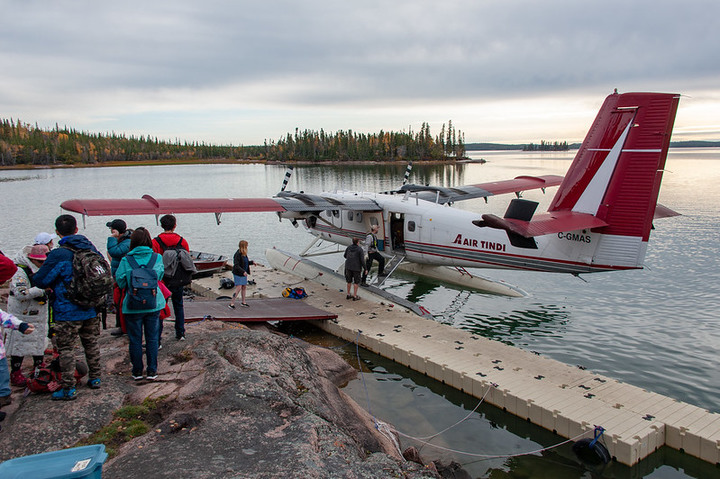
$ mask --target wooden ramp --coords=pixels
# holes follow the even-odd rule
[[[184,301],[185,322],[189,322],[209,319],[234,322],[283,321],[317,320],[336,319],[337,315],[311,306],[305,300],[284,298],[247,299],[248,307],[242,307],[239,301],[235,303],[236,308],[231,310],[228,306],[230,301],[224,300],[213,301],[209,300]]]

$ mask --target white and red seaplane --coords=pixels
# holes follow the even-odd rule
[[[340,191],[309,194],[282,190],[271,198],[223,198],[157,199],[147,195],[137,199],[75,199],[62,202],[62,209],[90,216],[103,215],[214,213],[218,222],[224,212],[273,212],[297,226],[300,222],[316,237],[313,244],[320,240],[346,245],[355,237],[364,237],[373,224],[379,225],[380,251],[391,260],[386,268],[390,273],[402,263],[414,273],[448,281],[471,289],[476,288],[466,268],[497,268],[577,274],[642,268],[653,220],[678,214],[656,203],[680,95],[657,93],[614,93],[607,97],[565,177],[555,176],[521,176],[511,180],[456,187],[437,187],[405,184],[397,190],[379,193]],[[454,202],[515,192],[503,217],[451,208]],[[546,213],[535,215],[538,203],[519,198],[522,191],[560,186]],[[309,254],[310,245],[301,255]]]

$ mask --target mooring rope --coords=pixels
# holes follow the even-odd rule
[[[593,431],[586,431],[574,437],[553,445],[530,451],[513,454],[502,454],[492,455],[480,454],[443,447],[424,441],[396,430],[398,435],[420,442],[430,447],[448,452],[479,458],[483,460],[518,457],[523,456],[537,454],[556,448],[568,443],[573,442]]]
[[[479,460],[486,460],[517,457],[542,453],[556,448],[579,439],[593,431],[586,431],[572,438],[565,440],[553,445],[530,451],[512,454],[496,454],[492,455],[475,453],[448,448],[430,443],[428,441],[444,433],[465,421],[474,413],[483,402],[490,390],[497,385],[491,383],[487,390],[474,409],[458,422],[430,436],[424,437],[416,437],[402,432],[396,429],[395,433],[400,436],[416,441],[433,448],[456,454],[479,458]],[[358,330],[355,343],[356,349],[356,356],[367,403],[367,410],[374,422],[376,429],[388,437],[382,430],[382,427],[390,431],[390,427],[376,418],[372,412],[368,389],[362,369],[362,365],[360,357],[360,351],[359,338],[362,331]],[[401,456],[403,455],[399,445],[393,437],[392,442],[396,445]]]

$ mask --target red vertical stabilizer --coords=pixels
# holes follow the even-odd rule
[[[671,136],[672,129],[679,101],[679,95],[659,93],[616,93],[607,97],[550,206],[548,212],[568,211],[593,215],[609,225],[592,231],[609,235],[640,237],[644,243],[648,240]]]

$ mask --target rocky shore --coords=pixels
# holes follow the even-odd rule
[[[387,425],[378,428],[372,417],[338,388],[355,376],[356,371],[333,352],[284,335],[234,324],[208,321],[189,325],[187,341],[166,340],[160,353],[159,378],[155,381],[135,381],[131,380],[126,337],[114,337],[104,330],[101,340],[104,370],[102,388],[96,391],[79,384],[77,401],[52,402],[47,394],[25,394],[21,388],[13,388],[13,404],[3,409],[8,416],[2,424],[0,460],[87,444],[101,431],[109,431],[117,438],[108,447],[112,455],[103,466],[103,478],[156,477],[297,477],[314,478],[337,477],[357,478],[364,477],[439,477],[434,464],[424,465],[403,458],[398,439]],[[148,432],[125,441],[117,439],[129,424],[118,420],[117,412],[133,405],[151,405],[151,413],[143,416]]]

